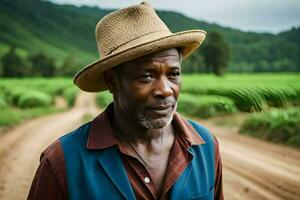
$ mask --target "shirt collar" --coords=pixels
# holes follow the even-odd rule
[[[105,111],[100,114],[94,119],[92,120],[88,138],[86,147],[89,149],[105,149],[115,145],[120,144],[119,143],[113,132],[111,124],[111,120],[113,111],[113,102],[105,110]],[[205,142],[193,127],[183,118],[176,112],[173,117],[172,124],[174,125],[179,137],[186,141],[187,146],[204,144]]]

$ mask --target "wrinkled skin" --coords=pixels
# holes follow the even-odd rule
[[[168,125],[171,121],[176,108],[177,103],[176,103],[181,87],[181,72],[180,57],[178,51],[175,49],[170,49],[155,54],[151,54],[134,60],[121,65],[107,73],[106,72],[106,77],[108,88],[114,96],[114,110],[121,115],[124,120],[140,128],[147,129],[160,129]]]

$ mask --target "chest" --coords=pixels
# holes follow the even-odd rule
[[[74,132],[77,134],[67,135],[60,139],[64,153],[66,173],[66,178],[68,189],[68,195],[70,199],[124,199],[131,200],[136,199],[133,189],[130,183],[130,179],[122,161],[121,155],[118,149],[114,147],[108,148],[104,150],[90,150],[86,149],[87,134],[82,134],[87,132],[84,126],[81,131]],[[214,155],[213,148],[206,148],[208,145],[192,148],[193,160],[186,169],[181,173],[179,173],[175,183],[170,190],[170,199],[175,200],[183,200],[198,197],[202,199],[213,199],[214,169]],[[163,160],[168,163],[168,159]],[[172,167],[175,171],[177,168]],[[160,176],[161,172],[156,175]],[[163,166],[167,166],[166,164],[162,165]]]
[[[161,192],[163,188],[164,180],[168,166],[169,154],[163,154],[165,155],[154,156],[149,159],[150,162],[149,163],[146,167],[153,181],[156,188],[157,188],[157,192]]]

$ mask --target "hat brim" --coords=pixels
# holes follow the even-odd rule
[[[191,53],[199,47],[204,40],[207,32],[200,30],[191,30],[189,31],[184,31],[180,32],[144,43],[138,44],[127,49],[110,54],[93,63],[92,63],[81,70],[75,75],[74,80],[74,84],[78,86],[82,90],[89,92],[98,92],[106,90],[107,88],[103,78],[103,72],[113,67],[145,55],[161,51],[167,49],[180,47],[182,50],[182,55],[184,59],[188,57]]]

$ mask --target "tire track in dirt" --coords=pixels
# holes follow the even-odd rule
[[[89,114],[94,116],[100,112],[94,105],[94,95],[81,92],[78,96],[74,108],[69,111],[42,117],[28,121],[24,123],[5,134],[0,139],[0,200],[10,200],[25,199],[27,195],[30,185],[39,162],[39,155],[44,149],[62,135],[67,133],[81,124],[82,119],[85,114]]]

